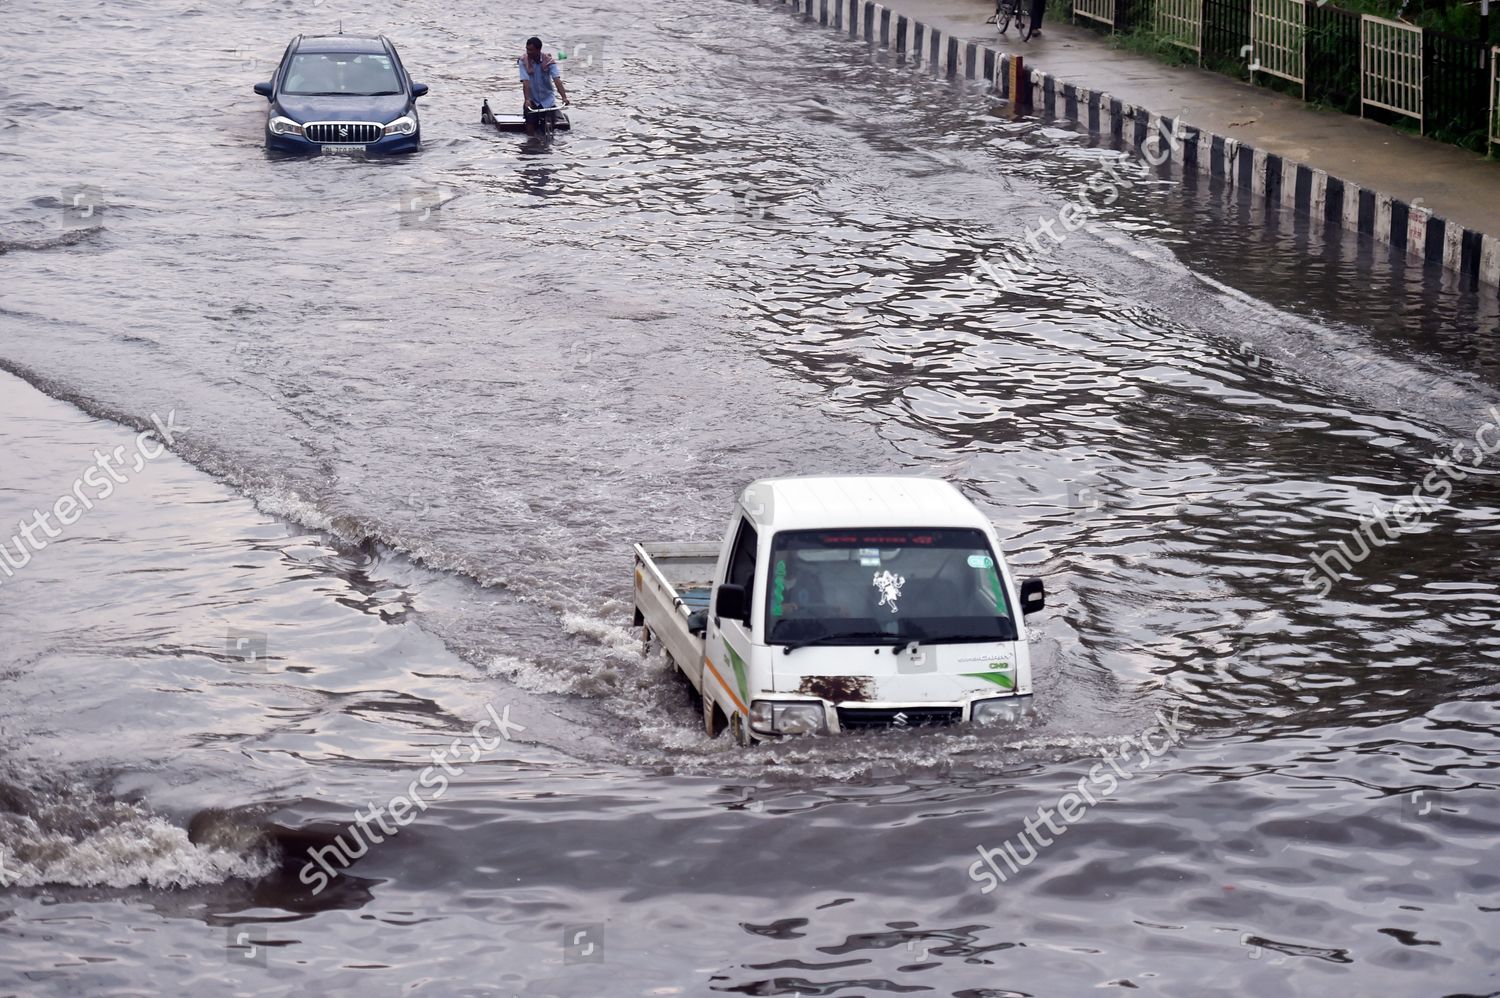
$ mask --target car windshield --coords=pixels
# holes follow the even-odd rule
[[[778,644],[825,643],[877,643],[897,637],[925,643],[1016,639],[1016,628],[993,553],[984,533],[973,529],[874,529],[864,530],[778,532],[773,541],[767,609],[767,642]]]
[[[298,53],[292,57],[281,92],[286,95],[363,96],[394,95],[403,91],[390,56],[382,54],[338,52],[334,53]]]

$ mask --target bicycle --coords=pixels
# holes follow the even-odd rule
[[[1030,15],[1030,0],[996,0],[996,13],[985,22],[997,25],[998,33],[1002,35],[1006,34],[1012,22],[1016,25],[1021,41],[1028,41],[1035,32]]]
[[[523,116],[527,121],[529,126],[528,133],[534,131],[544,138],[550,138],[555,130],[557,107],[545,108],[523,104]]]

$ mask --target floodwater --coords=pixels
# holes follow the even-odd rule
[[[22,994],[840,995],[1072,995],[1107,987],[1162,995],[1500,992],[1496,673],[1498,458],[1474,452],[1449,473],[1434,463],[1500,417],[1496,298],[1168,167],[1133,182],[1009,289],[982,268],[1068,206],[1103,163],[1136,163],[1059,122],[1009,118],[982,92],[943,82],[766,3],[538,6],[524,19],[470,3],[197,5],[116,2],[8,11],[0,152],[0,520],[15,566],[0,577],[0,992]],[[1045,578],[1050,605],[1033,620],[1038,720],[1021,730],[870,734],[741,750],[704,736],[688,689],[630,627],[631,543],[719,536],[737,490],[760,476],[825,472],[935,474],[952,480],[999,524],[1017,574]],[[422,102],[424,150],[398,162],[270,160],[260,145],[264,104],[251,93],[294,33],[334,28],[388,33],[431,95]],[[508,53],[533,31],[600,57],[570,68],[577,129],[544,146],[480,129],[479,99],[514,100]],[[307,859],[372,808],[435,783],[432,754],[447,747],[455,770],[392,835],[371,833],[350,870],[321,883]],[[8,525],[81,490],[90,504],[24,560]],[[1348,534],[1416,489],[1427,502],[1374,545]],[[1095,791],[1061,834],[1024,838],[1081,782]],[[1343,539],[1358,556],[1338,581],[1319,585],[1309,559]],[[969,868],[1008,841],[1024,862],[997,885]],[[125,457],[107,496],[85,476],[118,447]],[[178,426],[169,452],[136,433],[171,412]],[[493,713],[510,738],[471,735]]]

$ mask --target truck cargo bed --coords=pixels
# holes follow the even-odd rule
[[[716,542],[651,542],[635,545],[635,613],[637,622],[643,623],[661,643],[664,650],[693,684],[701,690],[703,638],[689,632],[689,615],[708,608],[720,547]]]

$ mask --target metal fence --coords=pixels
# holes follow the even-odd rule
[[[1426,129],[1430,133],[1437,131],[1450,140],[1471,138],[1477,141],[1485,136],[1488,117],[1490,66],[1490,51],[1488,45],[1444,32],[1428,29],[1423,32],[1423,113]]]
[[[1203,60],[1210,64],[1243,63],[1245,48],[1250,42],[1251,0],[1205,0],[1202,51]]]
[[[1154,0],[1072,0],[1071,10],[1074,15],[1102,23],[1116,31],[1129,31],[1151,17]]]
[[[1368,106],[1415,118],[1425,132],[1423,90],[1423,30],[1417,27],[1364,14],[1361,20],[1361,115]]]
[[[1132,29],[1149,17],[1153,0],[1115,0],[1115,17],[1114,28],[1118,31],[1126,31]]]
[[[1489,143],[1493,146],[1500,146],[1500,46],[1491,48],[1490,116],[1489,131]]]
[[[1164,40],[1199,54],[1201,60],[1204,0],[1156,0],[1154,7],[1154,26],[1156,31]]]
[[[1115,0],[1074,0],[1072,8],[1074,15],[1100,21],[1112,28],[1116,27],[1116,7]]]
[[[1306,97],[1305,51],[1306,6],[1305,0],[1253,0],[1251,11],[1251,72],[1265,72],[1304,86],[1302,96]]]
[[[1347,113],[1358,113],[1360,96],[1360,72],[1361,14],[1328,5],[1313,4],[1305,9],[1307,23],[1304,39],[1306,43],[1304,97],[1309,100],[1319,100]]]
[[[1074,15],[1123,31],[1148,26],[1165,41],[1197,53],[1199,62],[1232,74],[1248,62],[1252,79],[1260,72],[1301,86],[1303,100],[1322,102],[1350,114],[1385,113],[1414,119],[1422,133],[1473,148],[1500,146],[1500,47],[1413,25],[1338,8],[1321,0],[1071,0]]]

